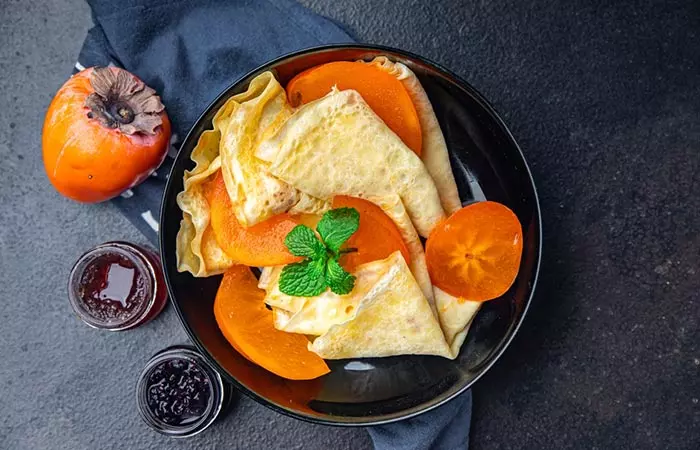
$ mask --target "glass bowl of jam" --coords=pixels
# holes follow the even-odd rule
[[[129,243],[116,241],[102,244],[88,251],[78,259],[71,271],[69,281],[69,299],[74,310],[80,319],[91,327],[113,331],[127,330],[148,322],[162,311],[167,301],[167,292],[159,258],[155,251]]]
[[[139,412],[146,424],[156,431],[169,436],[178,438],[194,436],[209,427],[229,404],[232,397],[232,388],[224,383],[221,377],[191,346],[174,346],[163,350],[152,357],[141,373],[137,383],[136,393]]]

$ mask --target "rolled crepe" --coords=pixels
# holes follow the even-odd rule
[[[397,62],[393,62],[381,55],[368,63],[388,72],[399,80],[407,91],[416,109],[422,133],[422,147],[421,158],[437,187],[443,208],[449,216],[462,207],[457,187],[451,167],[447,146],[443,134],[431,103],[417,76],[404,64]]]
[[[435,225],[445,218],[436,186],[421,160],[397,137],[371,109],[355,90],[333,91],[326,96],[303,106],[287,120],[273,137],[260,144],[256,154],[260,159],[270,162],[269,173],[312,197],[329,200],[335,195],[348,195],[365,198],[399,195],[415,227],[421,235],[426,237]]]
[[[422,292],[415,280],[401,253],[397,251],[384,260],[369,263],[383,268],[380,277],[360,303],[354,318],[346,322],[333,326],[324,334],[318,337],[309,345],[309,349],[325,359],[337,359],[363,357],[379,357],[410,354],[435,355],[448,358],[452,356],[444,338],[441,328]]]

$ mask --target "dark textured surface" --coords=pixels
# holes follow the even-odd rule
[[[544,218],[544,262],[535,303],[513,346],[476,388],[472,448],[693,449],[700,447],[700,338],[698,331],[700,274],[700,5],[696,2],[615,2],[615,6],[594,2],[541,3],[499,0],[466,4],[413,2],[399,6],[364,0],[345,5],[333,1],[305,0],[305,4],[347,25],[364,41],[396,46],[425,55],[462,75],[494,103],[523,147],[538,183]],[[138,420],[131,393],[137,372],[155,350],[186,339],[171,309],[149,326],[123,334],[98,333],[80,324],[70,314],[63,287],[71,263],[86,247],[112,238],[140,241],[141,237],[112,207],[77,205],[59,197],[45,181],[40,155],[40,128],[49,99],[66,77],[90,21],[86,6],[68,1],[24,2],[3,0],[0,6],[0,165],[3,174],[0,183],[0,276],[2,343],[0,347],[0,385],[5,412],[0,420],[0,447],[14,449],[197,448],[368,448],[364,431],[318,427],[285,418],[244,399],[228,418],[206,433],[189,441],[172,441],[149,432]]]

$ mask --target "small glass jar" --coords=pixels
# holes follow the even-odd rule
[[[90,250],[81,256],[71,270],[68,289],[70,302],[75,312],[83,322],[94,328],[118,331],[130,329],[149,322],[161,312],[167,303],[167,292],[159,257],[153,250],[125,242],[114,241],[102,244]]]
[[[177,438],[191,437],[205,430],[227,409],[233,396],[232,387],[223,381],[221,377],[201,356],[192,346],[173,346],[160,351],[149,360],[139,377],[136,388],[137,404],[140,415],[146,424],[154,430],[162,434]]]

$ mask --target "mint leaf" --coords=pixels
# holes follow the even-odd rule
[[[312,229],[304,225],[298,225],[289,232],[285,238],[285,244],[291,253],[296,256],[301,256],[315,258],[325,253],[325,247],[318,239]]]
[[[329,258],[327,264],[327,268],[325,276],[328,285],[333,293],[340,295],[344,295],[350,293],[354,287],[355,281],[355,277],[344,270],[335,258]]]
[[[359,212],[354,208],[344,207],[327,211],[317,225],[317,230],[327,247],[334,252],[338,252],[341,246],[359,227]]]
[[[310,259],[297,263],[288,264],[282,270],[279,281],[279,287],[280,291],[288,295],[304,297],[308,297],[320,295],[328,287],[325,275],[326,269],[327,256],[325,254],[317,259]]]
[[[359,227],[359,212],[354,208],[345,207],[327,211],[317,225],[317,230],[324,241],[319,240],[313,231],[305,225],[298,225],[291,230],[285,238],[285,244],[293,255],[307,257],[304,261],[287,265],[282,270],[279,281],[279,290],[288,295],[304,297],[312,297],[322,294],[329,286],[335,294],[342,295],[350,293],[354,287],[355,277],[344,270],[338,261],[340,255],[358,250],[351,248],[340,250],[340,248]]]

